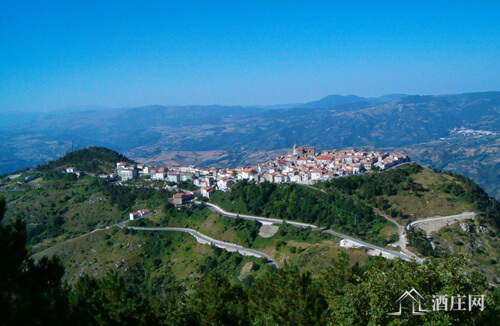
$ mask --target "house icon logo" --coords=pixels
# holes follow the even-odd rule
[[[425,300],[413,287],[410,291],[405,291],[401,297],[395,302],[399,304],[399,311],[390,313],[387,314],[390,315],[401,315],[402,313],[402,307],[403,301],[407,301],[411,300],[412,304],[412,314],[415,315],[424,315],[431,310],[424,310],[422,307],[422,301],[426,301]]]

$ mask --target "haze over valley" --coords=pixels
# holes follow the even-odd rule
[[[103,146],[111,148],[143,162],[165,164],[192,164],[204,167],[250,165],[259,163],[285,153],[295,144],[308,144],[319,149],[350,148],[403,151],[419,163],[435,168],[461,173],[472,178],[496,198],[500,198],[499,152],[500,132],[500,91],[451,95],[429,96],[394,95],[377,98],[365,98],[354,96],[329,96],[314,102],[279,107],[207,106],[188,106],[172,107],[156,105],[136,108],[98,109],[93,108],[74,111],[31,114],[16,113],[3,120],[0,144],[0,173],[7,173],[59,157],[69,150],[91,146]]]

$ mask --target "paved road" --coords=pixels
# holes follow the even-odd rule
[[[399,236],[399,240],[396,244],[401,248],[402,252],[416,259],[418,259],[418,258],[415,254],[411,252],[406,249],[406,246],[408,242],[406,236],[406,231],[405,227],[401,225],[391,218],[386,215],[381,213],[374,209],[373,212],[378,215],[397,226]]]
[[[243,214],[237,214],[229,212],[224,210],[218,206],[211,203],[205,203],[207,208],[221,215],[234,218],[238,217],[243,219],[252,220],[256,220],[262,222],[281,224],[285,223],[288,225],[304,228],[309,228],[333,235],[345,239],[347,239],[355,243],[365,247],[373,249],[378,250],[385,253],[396,256],[408,261],[414,259],[419,263],[422,263],[422,259],[417,258],[402,252],[399,252],[380,247],[340,233],[338,232],[322,228],[321,229],[314,225],[310,224],[291,221],[279,219],[262,217]],[[200,204],[198,201],[194,203]]]
[[[463,213],[455,215],[445,216],[437,216],[435,217],[418,220],[411,223],[407,226],[407,230],[408,229],[417,225],[425,223],[430,223],[438,221],[456,221],[464,219],[472,219],[478,214],[474,212],[463,212]]]
[[[255,250],[243,247],[232,243],[223,242],[209,237],[192,229],[185,228],[169,227],[141,227],[125,226],[126,220],[117,224],[118,227],[136,230],[145,231],[168,231],[183,232],[188,233],[196,238],[198,242],[204,243],[217,246],[217,247],[225,249],[231,252],[237,252],[243,255],[249,256],[253,256],[259,258],[265,258],[269,263],[277,268],[279,268],[278,264],[268,255],[262,252]]]

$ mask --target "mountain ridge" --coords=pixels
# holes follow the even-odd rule
[[[275,109],[239,106],[199,106],[177,107],[155,106],[47,115],[2,131],[0,143],[0,172],[6,173],[62,155],[73,143],[80,147],[101,146],[111,148],[134,158],[153,159],[162,153],[222,151],[230,154],[231,159],[225,161],[235,165],[244,164],[250,153],[273,151],[289,148],[295,143],[313,145],[319,149],[344,148],[386,148],[408,152],[432,167],[444,168],[452,165],[454,171],[473,177],[495,197],[500,198],[496,169],[498,162],[494,154],[488,151],[488,147],[495,148],[500,136],[500,92],[484,92],[447,95],[414,95],[402,97],[398,94],[385,96],[385,103],[358,102],[361,97],[329,97],[355,102],[322,107],[299,107]],[[464,128],[475,131],[474,143],[485,150],[473,151],[472,136],[454,134],[453,130]],[[446,153],[431,160],[418,153],[447,148]],[[216,164],[218,158],[212,157],[209,162]],[[477,167],[478,173],[468,173]],[[466,152],[463,144],[469,146]],[[434,142],[434,146],[427,145]]]

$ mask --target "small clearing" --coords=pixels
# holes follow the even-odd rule
[[[269,238],[271,237],[278,231],[279,227],[275,225],[262,225],[262,226],[259,231],[259,236],[260,236],[264,238]]]
[[[241,275],[237,278],[241,281],[247,277],[250,273],[252,269],[253,265],[253,262],[247,262],[242,268],[240,274]]]

